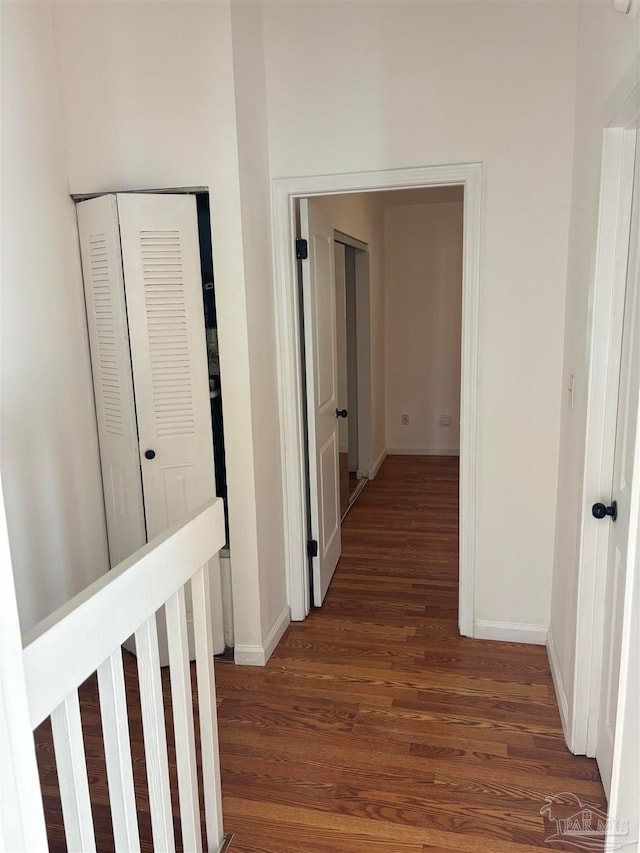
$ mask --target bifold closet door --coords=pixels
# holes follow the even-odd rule
[[[195,196],[189,195],[117,194],[133,379],[136,402],[147,535],[152,538],[214,496],[215,487],[213,448],[196,204]]]
[[[77,204],[85,288],[111,563],[112,567],[215,495],[215,474],[196,203],[195,196],[133,193],[104,196]],[[216,653],[224,650],[219,569],[211,567],[212,626]]]
[[[98,430],[108,539],[111,565],[115,566],[146,543],[146,535],[133,385],[116,195],[106,195],[77,204],[77,211]]]

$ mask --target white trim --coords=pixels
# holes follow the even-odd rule
[[[337,229],[334,229],[334,241],[350,247],[360,251],[368,252],[368,244],[348,234]]]
[[[291,621],[291,616],[289,607],[287,605],[280,615],[262,645],[236,645],[234,651],[234,660],[236,665],[261,666],[265,666],[290,623]]]
[[[224,644],[226,648],[233,648],[235,639],[234,630],[232,586],[232,574],[229,548],[227,548],[219,553],[220,577],[221,582],[220,587],[222,607],[223,623],[223,632]]]
[[[304,470],[303,412],[300,354],[301,350],[297,280],[297,266],[294,253],[295,229],[295,202],[296,198],[332,194],[464,184],[463,291],[461,379],[461,403],[463,415],[461,424],[459,629],[462,635],[473,636],[475,554],[478,352],[482,167],[480,163],[463,164],[279,179],[273,180],[272,191],[277,357],[285,530],[285,553],[288,599],[293,620],[303,620],[309,611],[308,564],[306,553],[306,488]]]
[[[613,472],[620,358],[626,277],[626,262],[629,245],[631,203],[636,131],[640,117],[638,102],[640,87],[636,86],[619,111],[619,115],[604,132],[598,231],[592,316],[581,518],[578,548],[578,583],[573,698],[568,721],[568,745],[573,753],[595,755],[600,696],[603,632],[603,608],[608,552],[609,526],[599,524],[591,517],[591,506],[594,501],[610,497]]]
[[[569,715],[569,706],[565,686],[562,678],[561,669],[558,663],[557,654],[553,637],[551,630],[548,630],[546,643],[551,673],[557,699],[565,741],[569,741],[570,724]]]
[[[448,448],[404,447],[400,447],[398,448],[387,448],[387,454],[392,455],[414,455],[437,456],[459,456],[460,452],[459,448]]]
[[[509,642],[542,645],[546,645],[549,626],[526,623],[515,623],[484,620],[475,620],[474,625],[474,631],[473,636],[477,639],[493,640]]]
[[[388,454],[387,450],[384,448],[373,465],[370,472],[364,476],[368,476],[368,479],[373,480],[378,473],[380,469]]]

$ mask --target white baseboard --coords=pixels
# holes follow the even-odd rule
[[[390,455],[414,455],[437,456],[459,456],[460,452],[459,448],[436,448],[414,447],[409,448],[403,447],[399,447],[397,448],[387,448],[387,453]]]
[[[568,748],[571,749],[571,728],[569,716],[569,709],[567,696],[558,662],[553,636],[550,629],[547,634],[547,648],[551,672],[561,719],[563,732]]]
[[[374,464],[369,474],[369,479],[374,479],[383,463],[387,455],[387,449],[385,448],[380,455]]]
[[[276,621],[262,645],[240,645],[236,644],[234,650],[234,660],[237,665],[260,666],[265,666],[291,621],[290,609],[287,605]]]
[[[548,626],[524,623],[513,623],[482,620],[475,620],[473,638],[541,645],[545,645],[547,640]]]

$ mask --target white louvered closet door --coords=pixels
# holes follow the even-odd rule
[[[114,566],[215,495],[215,476],[196,205],[195,197],[184,195],[120,194],[100,197],[77,204],[79,227],[111,565]],[[216,654],[224,650],[219,566],[210,566],[213,643]],[[169,661],[163,618],[159,622],[162,665]],[[192,613],[188,602],[189,651],[193,660]]]
[[[116,198],[111,194],[77,204],[77,213],[82,261],[101,460],[110,560],[112,568],[146,543],[145,525],[133,386],[130,363],[130,354]]]
[[[138,427],[147,533],[149,540],[212,497],[215,492],[213,449],[196,205],[195,197],[187,195],[118,194],[117,198]]]

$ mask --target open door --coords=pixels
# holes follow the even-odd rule
[[[322,604],[341,553],[339,457],[337,345],[336,332],[336,296],[334,276],[333,230],[318,206],[306,199],[300,200],[301,238],[307,241],[307,257],[302,260],[303,299],[305,319],[305,361],[307,396],[310,513],[311,521],[311,539],[317,542],[316,554],[312,556],[313,602],[316,607]]]
[[[640,215],[640,136],[637,136],[634,187],[627,272],[621,358],[611,507],[594,503],[593,514],[606,522],[609,516],[612,522],[609,538],[608,562],[604,608],[604,629],[600,704],[597,736],[596,757],[606,795],[610,797],[619,702],[621,662],[626,652],[623,643],[623,629],[630,600],[631,573],[635,556],[628,543],[635,541],[638,531],[639,485],[634,479],[637,475],[639,394],[640,382],[640,296],[638,292]]]

